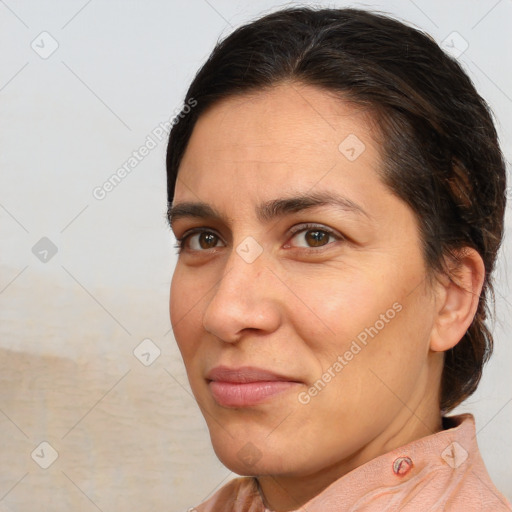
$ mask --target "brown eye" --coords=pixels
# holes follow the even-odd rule
[[[180,248],[191,251],[203,251],[215,248],[224,245],[221,240],[219,236],[213,232],[209,231],[197,231],[197,232],[188,234],[181,239]]]
[[[199,236],[198,240],[199,244],[202,249],[208,249],[212,248],[216,246],[218,241],[218,237],[214,234],[209,232],[204,232],[199,234]]]
[[[342,237],[326,229],[321,229],[315,226],[310,227],[306,226],[305,228],[298,231],[294,234],[291,240],[291,245],[300,248],[316,248],[325,246],[337,240],[340,240]]]
[[[316,247],[325,245],[328,241],[330,236],[329,234],[323,231],[319,230],[310,230],[305,233],[305,238],[308,245],[312,247]]]

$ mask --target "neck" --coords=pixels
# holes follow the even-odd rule
[[[405,404],[398,415],[390,422],[381,434],[356,451],[349,457],[319,471],[313,474],[285,476],[281,475],[265,475],[257,477],[260,493],[266,507],[275,512],[287,512],[298,509],[320,493],[332,483],[363,464],[394,449],[426,436],[431,435],[442,430],[442,422],[437,393],[433,393],[429,396],[424,396],[415,403]]]

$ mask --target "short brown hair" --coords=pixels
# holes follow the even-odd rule
[[[444,53],[430,36],[387,16],[358,9],[333,9],[291,8],[275,12],[239,28],[218,44],[191,84],[186,95],[185,106],[193,99],[198,104],[174,126],[170,133],[167,156],[168,204],[172,203],[179,166],[196,122],[201,113],[223,98],[258,90],[289,80],[324,88],[367,108],[377,121],[383,138],[383,181],[412,208],[419,222],[426,264],[434,272],[446,272],[445,259],[465,247],[475,248],[484,261],[486,275],[475,318],[461,341],[445,353],[440,405],[443,411],[449,411],[474,392],[480,380],[483,366],[492,352],[493,337],[485,322],[489,310],[488,299],[492,292],[491,276],[502,237],[506,195],[506,170],[490,111],[457,61]]]

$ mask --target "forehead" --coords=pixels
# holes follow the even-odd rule
[[[218,195],[235,187],[240,195],[250,191],[261,198],[290,189],[300,193],[311,187],[337,188],[340,192],[350,191],[357,196],[357,188],[372,184],[382,186],[378,174],[381,164],[380,149],[374,136],[374,127],[370,115],[361,108],[327,91],[311,86],[287,83],[253,93],[227,98],[216,104],[202,114],[195,126],[180,166],[176,188],[175,202],[184,199],[207,199],[214,192]]]

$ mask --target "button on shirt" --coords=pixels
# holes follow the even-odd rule
[[[412,442],[374,459],[353,470],[334,482],[318,495],[293,512],[349,512],[360,511],[371,512],[398,511],[402,512],[445,511],[465,512],[482,511],[512,511],[510,503],[496,488],[490,479],[477,446],[474,419],[470,413],[443,419],[445,430]],[[198,512],[274,512],[265,506],[256,477],[241,477],[229,482],[208,500],[194,509]]]

